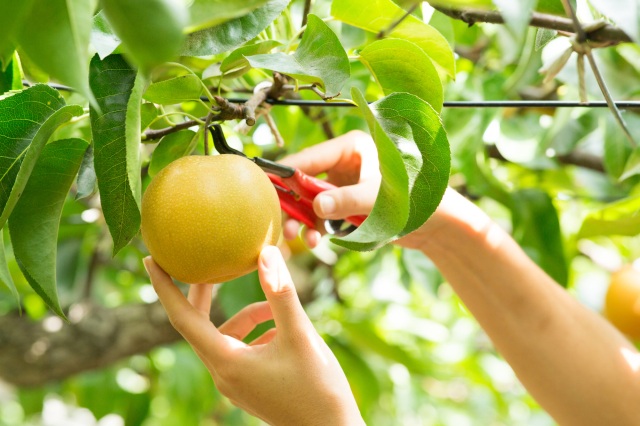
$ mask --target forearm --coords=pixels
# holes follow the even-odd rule
[[[634,347],[601,317],[582,306],[533,263],[512,239],[476,207],[456,193],[449,191],[431,221],[429,234],[421,248],[434,262],[454,289],[485,330],[503,356],[510,364],[523,384],[539,403],[562,425],[636,424],[640,416],[640,368],[629,359],[639,360]]]

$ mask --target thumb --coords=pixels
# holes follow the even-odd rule
[[[258,269],[261,285],[271,308],[276,326],[285,334],[294,333],[305,330],[310,324],[310,322],[300,303],[297,293],[289,272],[279,249],[273,246],[265,246],[260,255]]]
[[[371,180],[354,185],[346,186],[322,192],[314,199],[313,204],[314,211],[319,217],[327,219],[342,219],[349,216],[360,215],[368,215],[372,210],[380,185],[379,181]]]

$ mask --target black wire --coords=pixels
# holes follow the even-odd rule
[[[561,108],[608,108],[606,101],[594,101],[583,103],[576,101],[529,100],[486,100],[482,101],[445,101],[442,107],[451,108]],[[272,105],[309,107],[355,107],[354,104],[347,102],[327,102],[320,100],[293,100],[267,99],[266,102]],[[615,104],[620,108],[631,109],[640,108],[640,101],[616,101]],[[54,83],[47,84],[56,90],[67,91],[74,91],[71,87],[66,86]],[[236,103],[244,103],[249,99],[243,98],[229,98],[228,101]],[[23,80],[23,85],[27,87],[33,85]],[[207,97],[202,97],[202,101],[209,101]]]
[[[570,107],[593,108],[608,108],[606,101],[593,101],[586,103],[582,103],[578,101],[557,101],[535,100],[510,100],[506,101],[490,100],[485,101],[445,101],[442,107],[451,108],[502,108],[506,107],[519,108],[563,108]],[[319,100],[280,100],[268,99],[264,102],[274,105],[316,107],[354,107],[357,105],[347,102],[327,102]],[[640,101],[617,101],[616,104],[619,108],[640,108]],[[236,103],[243,103],[248,99],[236,98],[229,98],[228,101]]]

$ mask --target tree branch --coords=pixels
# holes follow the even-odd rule
[[[182,130],[187,129],[193,126],[199,125],[199,122],[195,120],[188,120],[167,128],[156,130],[148,130],[142,134],[142,141],[156,140],[160,139],[165,136],[172,133]],[[201,121],[205,121],[207,117],[206,116],[201,118]]]
[[[76,304],[70,311],[69,316],[73,319],[71,323],[65,323],[54,315],[38,323],[16,313],[0,317],[0,377],[7,382],[20,386],[37,386],[53,380],[58,380],[86,370],[103,368],[122,358],[139,353],[144,353],[157,346],[177,341],[181,338],[171,325],[160,302],[150,304],[126,305],[111,309],[88,303]],[[212,316],[215,324],[219,324],[224,320],[219,309],[214,309]]]
[[[16,312],[0,316],[0,379],[16,386],[38,386],[51,381],[64,379],[75,374],[90,370],[104,368],[124,358],[137,354],[145,353],[158,346],[169,344],[182,340],[171,324],[160,302],[124,305],[112,309],[89,302],[82,302],[70,307],[68,316],[71,322],[67,323],[53,315],[38,322]],[[313,286],[305,285],[308,281],[306,276],[297,280],[300,284],[296,286],[302,305],[307,304],[315,298]],[[217,326],[221,325],[226,319],[216,299],[213,299],[210,320]],[[290,268],[296,269],[292,262]]]
[[[286,81],[286,77],[274,71],[274,82],[269,86],[255,91],[253,95],[242,104],[232,102],[220,96],[213,96],[219,106],[213,108],[217,113],[210,117],[206,116],[199,119],[201,121],[191,120],[179,123],[173,126],[157,130],[149,130],[143,133],[142,138],[143,141],[148,141],[160,139],[169,134],[200,124],[200,122],[215,121],[223,121],[239,119],[244,119],[249,126],[254,126],[258,115],[256,112],[268,99],[277,99],[283,95],[290,88],[285,85]]]
[[[604,166],[602,158],[592,154],[581,151],[572,151],[572,152],[554,157],[559,163],[566,165],[572,165],[584,168],[603,173],[605,172]],[[485,148],[489,157],[503,161],[508,161],[499,151],[495,145],[489,145]]]
[[[482,10],[467,10],[455,9],[439,6],[434,6],[437,10],[454,19],[460,20],[470,25],[477,23],[485,23],[504,24],[504,17],[498,11]],[[632,41],[628,35],[619,28],[609,24],[606,24],[601,27],[592,31],[585,33],[586,40],[597,43],[602,46],[612,45]],[[572,33],[576,31],[572,19],[543,13],[533,12],[530,21],[530,25],[536,27],[549,29],[563,32]]]
[[[310,13],[311,7],[311,0],[305,0],[305,1],[302,18],[301,27],[305,27],[307,23],[308,15]],[[300,37],[301,38],[302,37],[302,33],[301,32]]]
[[[377,39],[381,39],[390,33],[401,23],[410,15],[414,12],[421,3],[421,0],[413,4],[410,8],[406,10],[404,14],[394,22],[387,28],[382,30],[377,34]]]

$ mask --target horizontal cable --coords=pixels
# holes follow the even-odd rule
[[[451,108],[575,108],[608,108],[606,101],[593,101],[585,103],[578,101],[529,100],[486,100],[482,101],[445,101],[442,107]],[[266,102],[272,105],[312,107],[355,107],[355,105],[349,102],[329,102],[317,100],[266,99]],[[640,101],[614,101],[619,108],[633,109],[640,108]],[[49,83],[49,86],[57,90],[66,91],[74,91],[71,87],[53,83]],[[241,98],[228,98],[227,101],[235,103],[245,103],[248,99]],[[23,84],[27,87],[33,85],[23,80]],[[202,97],[202,101],[209,101],[207,97]]]
[[[514,108],[561,108],[572,107],[595,108],[607,108],[608,104],[604,101],[595,101],[584,103],[577,101],[556,101],[534,100],[488,100],[484,101],[444,101],[443,106],[449,108],[503,108],[507,107]],[[327,102],[319,100],[281,100],[267,99],[267,103],[274,105],[281,105],[313,107],[354,107],[357,105],[347,102]],[[640,108],[640,101],[615,101],[616,105],[621,108]],[[229,98],[228,101],[236,103],[242,103],[247,99],[235,98]]]

